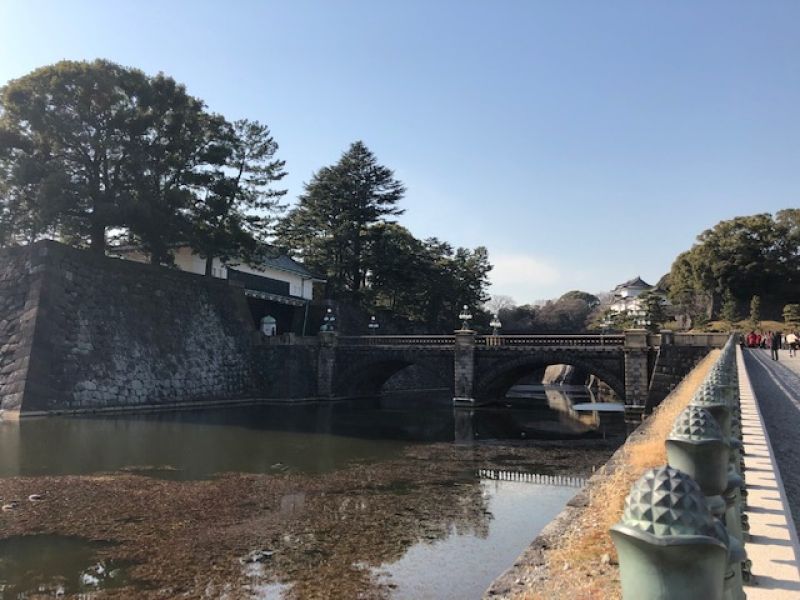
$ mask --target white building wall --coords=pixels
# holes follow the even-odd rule
[[[239,271],[290,283],[289,284],[290,295],[306,299],[313,299],[313,288],[311,280],[304,278],[298,274],[283,270],[266,267],[262,270],[243,264],[232,267]],[[188,247],[181,247],[175,251],[174,257],[175,265],[182,270],[201,275],[205,275],[205,259],[196,254]],[[223,279],[227,279],[227,267],[216,257],[212,264],[212,276]],[[125,255],[126,259],[147,263],[148,259],[144,254],[131,252]]]

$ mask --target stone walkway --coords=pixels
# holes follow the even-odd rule
[[[746,547],[752,565],[753,581],[745,587],[748,600],[762,600],[800,598],[800,547],[792,511],[796,515],[800,506],[800,463],[797,459],[800,447],[800,358],[789,359],[787,352],[782,352],[782,362],[771,361],[767,350],[745,350],[739,354],[740,387],[742,406],[742,424],[745,452],[745,473],[748,492],[747,509],[750,525],[750,535]]]
[[[753,391],[758,399],[759,405],[783,480],[795,524],[800,524],[800,357],[788,358],[788,351],[780,351],[780,361],[771,361],[768,350],[753,349],[743,351],[745,362]]]

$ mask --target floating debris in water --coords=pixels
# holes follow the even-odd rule
[[[254,550],[238,560],[243,564],[254,563],[261,563],[271,559],[274,554],[274,551],[268,550]]]
[[[163,465],[131,465],[120,467],[119,470],[123,472],[139,473],[156,472],[174,472],[179,470],[176,466],[167,464]]]
[[[178,481],[140,476],[130,470],[89,475],[0,478],[0,504],[20,497],[20,511],[36,518],[16,518],[18,513],[2,513],[0,530],[12,541],[0,539],[0,581],[5,557],[22,558],[34,567],[14,568],[11,575],[20,577],[3,593],[35,593],[41,579],[47,582],[47,597],[53,597],[55,584],[64,586],[66,596],[96,594],[113,587],[112,596],[141,599],[172,597],[233,597],[244,591],[263,598],[279,592],[295,597],[387,598],[393,582],[379,579],[373,569],[396,563],[410,547],[430,547],[458,533],[485,540],[494,515],[478,470],[487,469],[527,472],[538,467],[550,473],[588,473],[592,465],[607,460],[610,450],[566,445],[535,447],[500,444],[474,445],[467,452],[449,443],[407,445],[400,458],[352,462],[348,467],[316,474],[299,473],[282,462],[268,461],[269,474],[222,473],[213,479]],[[60,537],[24,538],[41,530],[52,531]],[[45,497],[44,504],[24,500],[37,493]],[[102,560],[103,572],[93,568]],[[86,540],[108,540],[99,545]]]

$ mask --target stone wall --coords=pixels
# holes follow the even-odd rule
[[[174,270],[94,255],[46,240],[25,248],[7,250],[0,254],[0,340],[3,344],[0,367],[3,376],[0,397],[3,412],[30,413],[132,407],[236,398],[252,392],[250,341],[253,327],[242,290],[225,282]]]
[[[387,392],[432,391],[445,391],[449,392],[451,388],[450,378],[443,375],[435,373],[430,369],[418,364],[414,364],[402,369],[390,377],[383,386],[382,391]]]
[[[258,394],[266,398],[280,398],[284,399],[299,398],[311,398],[317,396],[317,365],[319,354],[319,345],[260,345],[253,348],[253,369],[255,384]]]
[[[12,248],[0,251],[0,398],[3,408],[13,409],[20,406],[24,394],[30,361],[30,350],[34,332],[36,311],[41,284],[41,268],[32,262],[29,250],[25,248]]]

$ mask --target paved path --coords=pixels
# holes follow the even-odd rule
[[[800,571],[798,567],[800,549],[794,521],[786,506],[798,507],[796,491],[800,467],[789,452],[797,452],[796,447],[800,441],[800,393],[798,372],[770,359],[768,353],[760,350],[750,351],[738,351],[746,484],[748,489],[747,510],[750,522],[750,532],[746,544],[747,553],[752,562],[753,579],[745,588],[749,600],[779,600],[800,598]],[[792,361],[793,367],[800,369],[800,360]],[[791,502],[787,490],[790,486],[794,490]]]
[[[780,351],[780,361],[771,361],[769,350],[747,349],[743,353],[753,391],[758,400],[759,405],[783,480],[795,524],[800,524],[800,357],[788,358],[788,351]]]

